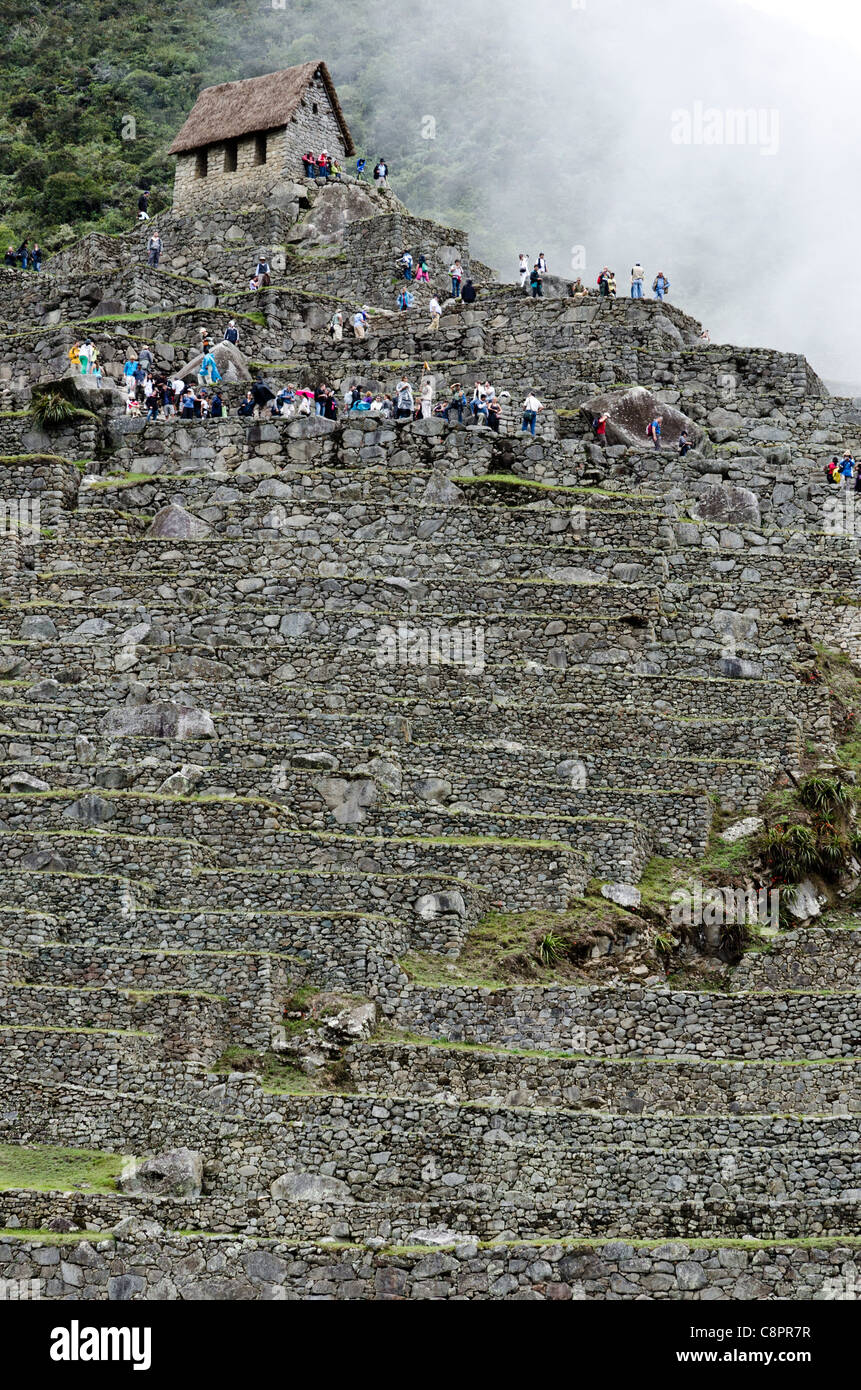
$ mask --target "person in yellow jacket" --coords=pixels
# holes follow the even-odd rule
[[[69,350],[68,355],[72,369],[76,371],[80,372],[81,368],[79,345],[77,340]]]

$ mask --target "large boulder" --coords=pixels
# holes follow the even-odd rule
[[[228,342],[223,341],[212,346],[211,351],[222,379],[226,383],[239,383],[250,382],[252,378],[247,363],[247,359],[238,347]],[[202,351],[183,364],[175,374],[187,382],[195,380],[204,356]]]
[[[289,239],[310,246],[336,243],[342,239],[345,227],[352,222],[379,216],[379,206],[368,190],[354,183],[333,182],[321,188],[310,211],[302,218]]]
[[[142,1161],[136,1165],[131,1173],[120,1180],[123,1192],[176,1197],[197,1197],[201,1194],[203,1175],[203,1163],[200,1153],[186,1148],[180,1148]]]
[[[662,442],[665,447],[675,446],[682,431],[686,429],[691,446],[696,447],[702,440],[702,431],[691,419],[673,407],[666,404],[650,391],[642,387],[633,387],[626,390],[608,392],[592,397],[580,406],[580,413],[591,423],[596,416],[607,412],[607,443],[642,448],[652,448],[652,443],[646,432],[647,426],[657,415],[662,417]]]
[[[316,789],[322,797],[336,822],[343,825],[359,823],[365,819],[365,810],[376,803],[378,796],[377,788],[373,780],[366,778],[327,777],[318,779],[314,784]]]
[[[201,539],[209,535],[211,529],[207,523],[193,515],[177,504],[170,504],[156,513],[146,533],[148,537],[171,539]]]
[[[111,736],[137,736],[182,739],[215,737],[215,729],[210,713],[195,707],[168,702],[156,702],[142,705],[122,705],[108,711],[102,723],[102,733]]]
[[[271,1185],[270,1191],[273,1201],[294,1201],[314,1203],[328,1203],[349,1204],[354,1201],[347,1183],[340,1179],[311,1173],[290,1173],[277,1178]]]
[[[457,916],[463,918],[467,916],[467,907],[461,893],[455,890],[448,890],[433,894],[426,894],[416,900],[415,911],[419,918],[425,921],[432,921],[442,917]]]
[[[759,527],[760,523],[760,509],[756,494],[750,490],[736,485],[713,483],[700,494],[692,506],[692,514],[699,520],[713,522],[731,522]]]

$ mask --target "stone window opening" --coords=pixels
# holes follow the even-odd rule
[[[195,179],[205,179],[208,174],[208,150],[205,148],[196,152],[195,159]]]
[[[224,172],[229,173],[236,172],[237,168],[238,150],[238,144],[237,140],[230,140],[225,144],[224,155]]]
[[[267,161],[267,138],[265,133],[258,133],[254,138],[253,165],[264,165]]]
[[[312,112],[314,115],[318,114],[318,102],[313,102],[312,105]]]

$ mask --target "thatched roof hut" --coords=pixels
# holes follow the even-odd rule
[[[218,84],[202,90],[189,116],[170,147],[169,154],[181,154],[220,142],[287,126],[295,116],[309,87],[317,78],[321,79],[342,135],[346,154],[355,154],[355,147],[326,64],[321,61],[313,61],[292,68],[245,80]]]

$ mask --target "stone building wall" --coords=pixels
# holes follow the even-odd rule
[[[177,155],[173,201],[173,212],[185,214],[225,208],[243,211],[265,206],[277,206],[287,190],[287,201],[293,201],[288,187],[303,177],[302,155],[309,149],[317,155],[324,147],[344,164],[347,160],[344,138],[321,78],[317,78],[308,88],[299,107],[287,126],[207,146],[205,153],[206,175],[202,175],[204,151],[186,151]],[[235,170],[224,168],[235,150]],[[260,163],[260,146],[265,141],[266,163]]]

